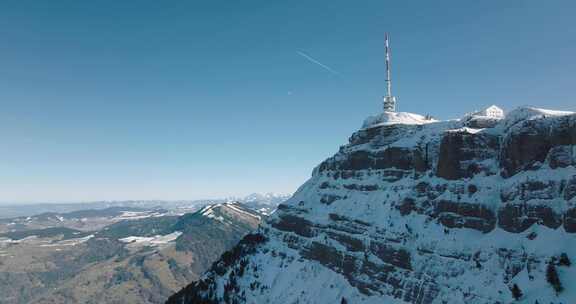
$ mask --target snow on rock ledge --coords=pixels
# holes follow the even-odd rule
[[[378,115],[368,117],[364,122],[362,128],[369,128],[384,125],[404,124],[411,125],[418,125],[436,122],[436,120],[417,114],[405,112],[385,112]]]
[[[527,120],[531,120],[549,117],[553,117],[564,116],[574,114],[574,112],[566,111],[560,111],[543,109],[539,108],[529,107],[520,107],[514,110],[513,110],[507,114],[505,119],[502,121],[501,125],[505,130],[519,122]]]
[[[518,122],[526,120],[532,120],[542,118],[564,116],[573,114],[576,112],[550,110],[532,107],[520,107],[511,111],[507,114],[499,107],[493,105],[482,110],[469,114],[455,121],[462,121],[466,126],[479,129],[489,127],[493,127],[498,124],[505,129],[509,128]],[[394,125],[398,124],[409,125],[420,125],[438,122],[438,120],[414,113],[404,112],[385,112],[377,115],[371,116],[363,121],[362,129],[377,127],[385,125]]]

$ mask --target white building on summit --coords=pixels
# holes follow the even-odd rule
[[[474,116],[481,116],[498,119],[504,118],[504,111],[500,108],[494,105],[491,106],[483,110],[477,112],[472,115]]]

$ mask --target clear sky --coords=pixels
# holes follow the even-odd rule
[[[120,0],[0,1],[0,202],[65,201],[112,199],[189,199],[246,194],[252,192],[292,192],[308,178],[314,166],[337,150],[368,116],[379,112],[384,91],[383,32],[392,32],[394,93],[398,96],[400,110],[427,114],[443,119],[459,117],[464,113],[496,103],[507,111],[522,104],[576,111],[575,79],[576,67],[576,2],[572,1],[225,1],[125,1]]]

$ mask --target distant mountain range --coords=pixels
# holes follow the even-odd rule
[[[264,193],[266,194],[253,193],[245,197],[232,197],[216,199],[194,200],[142,200],[108,201],[83,202],[73,203],[34,203],[30,204],[26,203],[17,204],[11,203],[0,203],[0,219],[37,215],[41,213],[64,213],[81,210],[100,209],[104,209],[114,207],[119,207],[142,208],[146,209],[157,208],[162,208],[181,213],[196,209],[204,205],[220,203],[228,201],[235,201],[248,204],[251,203],[256,203],[264,205],[276,205],[288,199],[291,194]]]
[[[211,204],[207,201],[159,203],[124,202],[110,203],[106,208],[79,210],[68,212],[49,212],[0,220],[0,304],[47,303],[163,303],[168,296],[196,279],[223,253],[234,246],[243,236],[257,228],[260,223],[277,205],[275,196],[263,196],[260,202],[255,195],[246,200],[247,204],[223,199]]]

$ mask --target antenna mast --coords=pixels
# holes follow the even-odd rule
[[[386,95],[384,98],[384,102],[383,107],[385,112],[396,112],[396,97],[392,96],[391,85],[391,73],[390,54],[390,50],[389,35],[387,32],[385,35],[385,51],[386,57],[385,55],[386,67],[386,80],[387,90]]]

